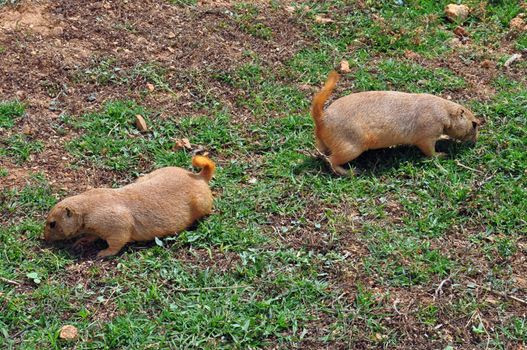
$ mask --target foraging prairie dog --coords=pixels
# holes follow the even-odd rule
[[[333,170],[341,176],[349,173],[341,166],[356,158],[366,150],[383,148],[404,144],[417,146],[427,156],[443,155],[435,152],[436,141],[443,135],[447,135],[455,139],[475,142],[477,138],[479,122],[470,110],[458,104],[430,94],[417,94],[392,91],[373,91],[356,93],[337,99],[324,111],[324,104],[333,91],[340,77],[336,71],[332,71],[323,88],[313,97],[311,112],[315,125],[315,135],[318,150],[326,156]]]
[[[185,229],[195,221],[211,212],[213,199],[208,183],[214,174],[215,164],[205,156],[195,156],[192,160],[192,165],[203,169],[197,174],[178,167],[167,167],[156,170],[140,178],[133,183],[117,189],[102,188],[90,190],[81,194],[66,198],[54,206],[47,218],[44,238],[49,241],[68,239],[86,234],[74,243],[76,247],[100,239],[106,240],[108,248],[99,252],[97,257],[104,257],[117,254],[126,243],[136,241],[145,241],[172,235]]]

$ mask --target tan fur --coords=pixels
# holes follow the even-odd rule
[[[480,123],[468,109],[458,104],[439,97],[428,94],[415,94],[392,91],[371,91],[351,94],[338,99],[329,106],[322,116],[312,108],[312,115],[315,122],[315,136],[319,150],[327,156],[330,164],[336,173],[343,175],[348,173],[341,165],[350,162],[366,150],[384,148],[401,144],[416,145],[427,156],[441,155],[435,152],[435,143],[443,135],[447,135],[455,139],[476,142],[478,129]],[[322,99],[320,93],[314,97],[313,105],[322,106],[330,94],[324,94]],[[334,87],[334,83],[338,78],[338,73],[332,72],[328,78],[329,86]],[[321,91],[328,91],[328,82]]]
[[[215,164],[208,158],[196,155],[193,159],[193,164],[203,168],[199,175],[178,167],[167,167],[156,170],[140,178],[135,182],[118,189],[101,188],[92,190],[64,199],[53,208],[48,216],[45,231],[45,240],[52,241],[72,238],[86,234],[74,244],[77,246],[99,239],[107,240],[108,248],[98,253],[98,258],[117,254],[126,243],[136,241],[145,241],[176,234],[189,226],[197,220],[211,212],[213,199],[208,183],[214,172]]]

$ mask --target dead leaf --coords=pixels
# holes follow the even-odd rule
[[[410,50],[405,50],[404,55],[407,59],[415,60],[421,58],[421,56],[417,53],[414,52]]]
[[[323,17],[319,15],[318,14],[315,18],[315,22],[317,23],[324,24],[335,22],[334,21],[333,19]]]
[[[175,140],[175,144],[173,148],[176,151],[182,149],[190,150],[192,149],[192,145],[191,144],[187,138],[182,138],[184,139],[179,139]]]
[[[293,6],[286,6],[285,8],[286,12],[287,12],[291,14],[295,12],[295,7]]]
[[[24,124],[22,128],[22,133],[26,135],[28,135],[28,136],[33,134],[33,132],[30,126],[28,125],[30,124]]]
[[[305,91],[310,91],[314,89],[315,88],[311,85],[307,84],[302,84],[298,86],[300,90]]]
[[[486,297],[485,301],[490,304],[495,305],[499,303],[499,301],[493,297],[489,295],[489,296]]]
[[[516,276],[515,279],[516,284],[519,288],[527,290],[527,279],[520,277]]]
[[[139,114],[134,117],[136,118],[135,122],[137,129],[141,132],[146,132],[148,129],[147,125],[143,117]]]
[[[15,94],[17,98],[17,99],[21,100],[25,100],[27,96],[25,92],[22,90],[18,90]]]
[[[71,325],[66,325],[62,327],[60,331],[60,338],[66,340],[75,340],[78,336],[78,332],[77,328]]]
[[[459,26],[454,29],[454,34],[459,37],[468,37],[469,35],[468,33],[463,27]]]
[[[486,59],[481,62],[481,67],[487,69],[494,67],[494,62],[491,61]]]
[[[339,70],[340,72],[345,74],[346,73],[350,73],[351,71],[349,64],[350,63],[346,60],[341,60],[339,64]]]

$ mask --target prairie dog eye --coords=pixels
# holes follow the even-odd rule
[[[472,121],[472,125],[473,129],[476,129],[478,125],[478,123],[474,121]]]
[[[51,228],[55,228],[56,224],[56,221],[52,221],[49,223],[49,227]]]

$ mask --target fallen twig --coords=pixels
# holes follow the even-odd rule
[[[523,55],[515,53],[517,54],[513,54],[504,64],[504,67],[509,68],[510,65],[514,62],[522,57],[522,56]]]
[[[457,165],[468,170],[470,170],[481,174],[485,173],[483,171],[469,167],[465,165],[460,162],[458,161],[460,160],[457,160],[455,161]]]
[[[519,298],[513,295],[498,291],[492,289],[488,287],[482,286],[474,283],[474,286],[478,287],[486,291],[496,295],[500,296],[504,298],[508,298],[518,302],[522,304],[527,305],[527,301]]]
[[[396,299],[393,304],[393,307],[395,311],[398,315],[402,315],[404,314],[400,312],[397,307],[397,304],[400,302],[399,299]]]
[[[16,281],[7,279],[8,278],[0,277],[0,280],[6,283],[18,286],[22,285],[21,283]]]
[[[441,293],[442,294],[443,294],[443,290],[442,289],[445,284],[446,283],[450,281],[450,277],[447,278],[441,281],[439,285],[435,291],[434,299],[438,299]]]

